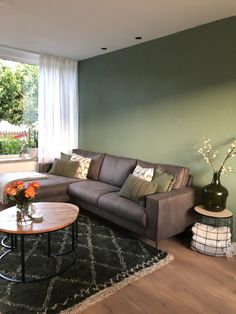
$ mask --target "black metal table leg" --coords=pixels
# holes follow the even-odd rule
[[[25,257],[24,242],[24,234],[22,234],[21,237],[21,273],[22,281],[24,284],[25,280]]]
[[[75,225],[76,239],[76,243],[78,243],[78,219],[76,219]]]
[[[15,246],[14,243],[14,235],[12,234],[10,235],[11,243],[11,249],[13,250]]]
[[[74,250],[75,246],[75,227],[74,222],[71,227],[72,228],[71,233],[72,231],[72,250]]]
[[[49,232],[48,234],[48,257],[52,256],[51,255],[51,236]]]
[[[14,238],[14,246],[17,250],[17,235],[15,233]]]

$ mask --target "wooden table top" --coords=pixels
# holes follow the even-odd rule
[[[214,218],[229,218],[233,216],[233,213],[228,209],[224,209],[224,210],[219,212],[209,211],[205,209],[202,205],[197,205],[199,206],[195,206],[194,209],[195,211],[202,215]]]
[[[78,216],[79,212],[79,207],[75,205],[67,203],[51,202],[39,202],[34,204],[39,212],[43,215],[43,222],[34,222],[28,226],[18,226],[16,220],[16,207],[14,206],[6,209],[0,212],[0,232],[8,233],[13,234],[36,234],[45,233],[58,230],[65,228],[75,222]]]

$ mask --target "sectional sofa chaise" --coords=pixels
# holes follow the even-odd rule
[[[47,179],[40,180],[41,186],[38,191],[38,200],[43,201],[70,202],[77,205],[81,208],[91,212],[131,231],[154,241],[158,244],[158,241],[165,239],[182,232],[195,221],[193,207],[200,203],[201,196],[199,189],[191,185],[192,179],[188,168],[179,166],[153,163],[135,159],[88,151],[80,149],[74,149],[72,152],[92,159],[87,177],[87,179],[78,179],[49,174]],[[119,195],[119,192],[127,178],[133,171],[137,164],[146,168],[151,167],[155,168],[159,167],[176,177],[171,191],[151,195],[147,196],[145,205],[141,205]],[[39,171],[46,173],[51,169],[52,163],[39,164]]]
[[[92,159],[91,161],[86,179],[79,179],[62,175],[57,175],[48,173],[52,167],[53,163],[49,163],[39,164],[39,172],[47,174],[47,179],[40,179],[40,187],[38,190],[37,200],[41,202],[70,202],[105,219],[139,235],[155,241],[157,247],[158,241],[165,239],[182,232],[189,226],[194,223],[196,218],[193,209],[194,206],[201,203],[201,190],[192,185],[192,178],[187,167],[154,163],[135,159],[88,151],[81,149],[74,149],[73,153]],[[170,191],[152,194],[146,197],[144,205],[120,195],[120,192],[137,165],[147,168],[161,169],[175,178]],[[13,205],[11,204],[0,204],[0,210]]]

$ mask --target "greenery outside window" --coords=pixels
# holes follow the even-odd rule
[[[35,157],[35,149],[33,156],[31,154],[32,148],[38,148],[38,65],[18,62],[10,60],[0,59],[0,158],[8,159],[14,156],[25,158],[29,156]],[[4,129],[5,124],[11,127],[9,128]]]

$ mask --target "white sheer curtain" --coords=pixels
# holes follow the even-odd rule
[[[46,55],[40,55],[39,66],[39,148],[38,150],[39,162],[49,162],[60,156],[60,152],[70,153],[72,149],[78,147],[78,73],[77,69],[78,65],[77,61],[64,58]]]

